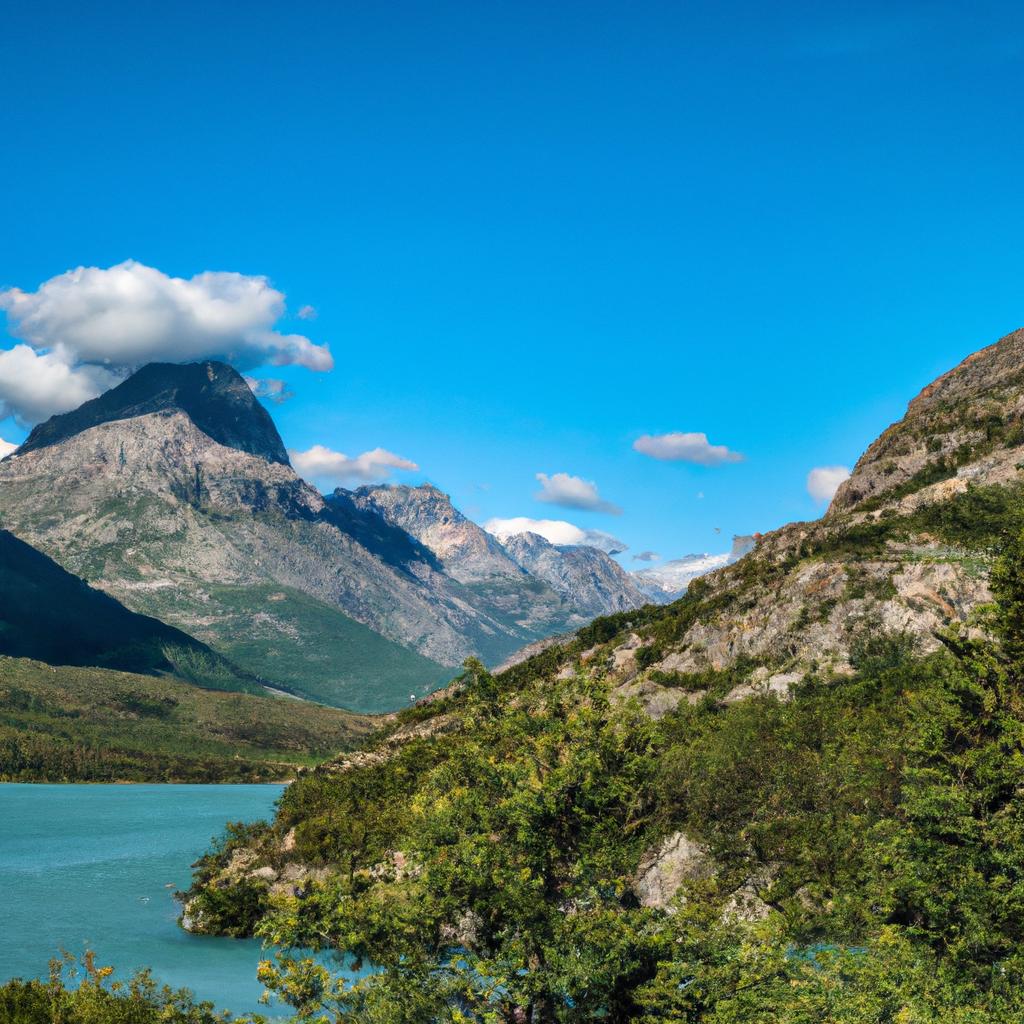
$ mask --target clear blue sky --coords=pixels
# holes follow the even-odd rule
[[[7,4],[0,44],[0,194],[3,198],[0,286],[29,290],[76,265],[107,267],[130,258],[182,278],[207,270],[267,275],[293,311],[310,303],[319,317],[280,325],[332,347],[334,371],[283,370],[296,397],[272,410],[289,448],[324,445],[352,455],[381,446],[421,466],[394,479],[431,479],[472,516],[563,518],[668,556],[726,547],[727,537],[821,514],[804,487],[811,467],[852,462],[924,384],[968,353],[1023,323],[1024,11],[1013,3],[303,3]],[[651,459],[631,449],[638,435],[699,431],[747,457],[715,468]],[[622,514],[560,509],[534,501],[536,473],[566,472],[593,481]],[[7,419],[0,435],[16,442],[25,432]]]

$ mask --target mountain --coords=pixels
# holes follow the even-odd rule
[[[290,463],[284,446],[270,417],[242,378],[222,364],[208,362],[191,364],[152,363],[145,366],[119,385],[75,410],[52,418],[34,428],[18,452],[23,454],[57,444],[101,424],[156,414],[169,415],[181,413],[189,417],[198,429],[220,444],[284,465]]]
[[[466,586],[495,618],[512,615],[517,623],[530,629],[536,639],[577,627],[593,616],[639,606],[646,600],[629,577],[610,556],[593,547],[555,546],[533,533],[499,540],[456,510],[447,495],[430,484],[418,486],[364,486],[353,492],[338,490],[328,502],[350,501],[360,508],[373,511],[417,539],[436,556],[446,573]]]
[[[684,595],[691,581],[735,561],[753,549],[755,541],[753,537],[736,536],[733,540],[731,552],[719,554],[692,554],[631,573],[636,586],[649,598],[659,603],[667,603],[675,600]]]
[[[541,579],[520,572],[477,527],[458,521],[503,568],[497,575],[474,580],[467,557],[440,556],[401,525],[397,509],[385,510],[383,500],[342,492],[327,500],[294,473],[273,422],[235,370],[220,362],[184,365],[150,364],[103,396],[38,426],[18,450],[0,463],[0,523],[20,538],[132,610],[175,625],[261,679],[310,698],[363,711],[390,710],[446,681],[465,658],[475,654],[491,664],[534,640],[582,624],[586,616]]]
[[[105,667],[138,673],[168,673],[209,688],[263,692],[254,677],[240,671],[194,638],[153,618],[131,612],[108,595],[93,588],[5,530],[0,530],[0,655],[35,659],[53,665]]]
[[[760,1021],[857,1020],[1024,1020],[1024,994],[1006,980],[1020,970],[1024,881],[1024,645],[1021,641],[1024,575],[1024,331],[970,358],[926,390],[865,454],[823,518],[765,533],[746,556],[693,582],[679,601],[606,615],[495,677],[473,664],[445,691],[401,713],[362,749],[325,763],[288,787],[272,821],[226,840],[200,861],[184,904],[184,926],[201,933],[249,934],[258,925],[301,958],[307,949],[353,951],[382,967],[344,988],[345,1006],[401,1019],[414,991],[424,1020],[450,1012],[512,1020]],[[280,992],[312,972],[312,963],[265,979]]]
[[[333,501],[349,500],[358,507],[369,510],[413,536],[437,556],[445,571],[455,579],[468,584],[497,579],[518,580],[525,575],[524,570],[512,559],[495,538],[467,518],[453,506],[449,497],[433,485],[425,484],[417,487],[403,485],[381,486],[363,486],[353,492],[336,490]]]
[[[590,546],[554,545],[534,532],[511,535],[503,541],[504,548],[515,561],[532,575],[545,581],[575,609],[587,618],[640,607],[647,599],[627,573],[605,552]]]

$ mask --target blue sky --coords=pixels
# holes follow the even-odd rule
[[[109,268],[129,259],[186,280],[206,270],[265,276],[288,300],[276,331],[301,334],[334,354],[330,373],[285,365],[255,374],[285,380],[295,397],[271,408],[289,448],[324,447],[353,456],[381,447],[420,466],[391,478],[435,481],[473,518],[543,516],[615,534],[637,552],[723,551],[730,536],[821,514],[805,485],[813,466],[849,465],[925,383],[975,349],[1024,323],[1022,278],[1024,13],[1012,4],[485,3],[103,4],[8,5],[0,45],[0,193],[3,197],[0,287],[30,291],[75,266]],[[654,459],[632,449],[639,436],[698,431],[745,458],[712,466]],[[592,482],[621,515],[539,503],[537,474],[566,473]],[[0,420],[0,437],[20,441],[26,424]]]

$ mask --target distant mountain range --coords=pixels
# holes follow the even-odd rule
[[[646,569],[634,571],[632,575],[636,585],[648,599],[657,603],[668,603],[683,596],[694,579],[737,561],[754,548],[755,538],[751,536],[735,536],[729,553],[713,554],[706,553],[686,555]]]
[[[504,545],[459,513],[435,487],[363,487],[325,497],[296,475],[272,419],[240,375],[225,363],[150,364],[99,398],[37,426],[17,451],[0,462],[0,524],[28,545],[132,611],[167,623],[238,667],[239,673],[323,702],[370,712],[394,708],[442,683],[469,654],[494,664],[527,643],[580,626],[595,615],[636,607],[647,600],[628,573],[597,548],[554,547],[539,537],[515,537]]]

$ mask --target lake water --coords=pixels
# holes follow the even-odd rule
[[[160,982],[191,989],[200,997],[237,1013],[257,1010],[261,987],[254,977],[261,951],[258,942],[190,936],[175,924],[180,909],[171,893],[188,887],[191,866],[228,821],[252,821],[271,816],[281,785],[42,785],[0,784],[0,910],[4,916],[0,937],[0,982],[13,977],[46,977],[49,959],[63,948],[78,956],[86,947],[95,951],[101,964],[116,966],[116,977],[125,978],[138,967],[148,966]]]

